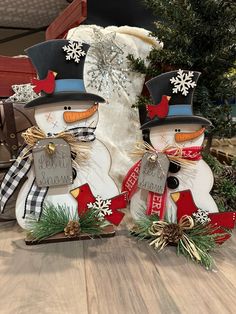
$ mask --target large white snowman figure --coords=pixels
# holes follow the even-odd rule
[[[138,178],[140,169],[138,164],[130,170],[125,179],[123,185],[123,190],[127,190],[131,197],[130,207],[131,213],[134,219],[139,219],[145,214],[149,215],[161,211],[161,216],[171,222],[176,222],[176,202],[182,191],[190,190],[194,201],[197,207],[210,212],[218,212],[217,206],[210,194],[213,184],[213,175],[211,170],[204,160],[201,159],[201,147],[203,144],[205,126],[210,125],[210,121],[200,116],[193,115],[192,108],[193,92],[200,74],[199,72],[192,72],[179,70],[165,73],[154,78],[146,83],[155,105],[147,105],[149,121],[142,125],[141,129],[150,129],[150,143],[153,149],[150,155],[160,152],[164,152],[167,156],[170,162],[168,171],[166,175],[165,192],[161,195],[153,193],[145,189],[138,188]],[[181,161],[177,163],[173,156],[181,157]],[[184,206],[189,206],[187,198]]]
[[[33,63],[37,71],[40,80],[34,83],[43,91],[48,90],[54,84],[53,91],[50,95],[46,94],[26,104],[26,108],[35,108],[35,119],[38,127],[48,137],[52,138],[59,133],[63,132],[72,134],[78,140],[78,144],[87,142],[88,147],[86,148],[87,159],[80,163],[76,162],[76,158],[72,158],[73,176],[73,182],[68,185],[60,185],[38,188],[35,178],[35,170],[33,164],[32,156],[26,160],[20,155],[9,171],[11,175],[7,175],[1,187],[1,196],[2,194],[1,207],[2,211],[10,195],[17,185],[23,175],[23,172],[27,173],[27,180],[24,184],[19,193],[16,204],[16,217],[18,222],[22,228],[27,228],[27,216],[31,216],[40,219],[43,204],[47,203],[66,205],[72,215],[77,209],[77,201],[69,192],[83,184],[88,183],[94,196],[98,195],[105,199],[111,198],[119,193],[116,185],[109,175],[109,171],[111,163],[111,157],[107,149],[103,143],[95,138],[94,132],[98,122],[98,102],[104,102],[104,99],[99,96],[86,92],[83,83],[83,70],[85,55],[90,45],[74,42],[72,43],[66,40],[52,40],[34,46],[28,49],[27,52]],[[52,73],[57,76],[53,84],[53,82]],[[71,54],[69,53],[72,48],[75,50]],[[10,181],[11,187],[9,192],[9,183]],[[25,167],[28,170],[22,172]]]

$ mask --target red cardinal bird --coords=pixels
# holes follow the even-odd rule
[[[193,214],[194,213],[198,211],[198,208],[194,202],[192,194],[190,190],[183,190],[185,191],[175,192],[177,193],[172,193],[171,196],[177,207],[177,221],[179,221],[182,216],[185,215],[192,216]],[[236,216],[236,212],[226,212],[222,213],[209,213],[207,217],[211,219],[210,220],[209,224],[213,226],[214,227],[219,227],[212,233],[225,233],[225,228],[228,229],[233,229],[235,224]],[[223,236],[223,237],[216,240],[217,243],[222,243],[230,237],[229,233]]]
[[[55,78],[57,74],[56,72],[49,70],[46,78],[42,80],[39,80],[35,78],[32,79],[32,85],[36,86],[33,89],[37,94],[42,91],[43,91],[47,94],[51,94],[54,92],[55,88]]]
[[[93,195],[91,190],[88,184],[85,184],[71,191],[70,192],[75,199],[77,200],[78,204],[78,211],[79,215],[83,214],[84,212],[88,210],[88,205],[89,203],[93,203],[96,201],[96,197]],[[127,204],[127,193],[125,192],[110,199],[111,203],[108,208],[112,210],[112,214],[108,215],[108,214],[104,216],[104,218],[113,224],[118,225],[119,225],[124,216],[124,213],[118,211],[118,209],[126,208]]]
[[[160,103],[156,105],[149,105],[151,104],[146,105],[147,113],[148,111],[148,116],[152,119],[156,116],[159,118],[164,118],[167,116],[169,109],[169,100],[172,98],[169,96],[163,95]]]
[[[174,193],[171,193],[171,197],[175,203],[177,207],[177,220],[178,222],[183,215],[193,216],[191,215],[195,212],[197,212],[198,208],[194,202],[192,194],[190,190],[185,190],[183,191],[178,192]]]

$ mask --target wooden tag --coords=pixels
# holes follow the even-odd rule
[[[56,186],[68,185],[73,183],[72,169],[71,152],[69,144],[65,140],[58,138],[47,138],[37,142],[33,149],[33,156],[34,166],[37,186],[41,187]]]
[[[154,193],[163,194],[164,192],[169,166],[169,160],[166,154],[160,153],[156,154],[150,153],[145,153],[142,159],[141,164],[139,177],[138,182],[138,187],[142,189],[147,190]]]

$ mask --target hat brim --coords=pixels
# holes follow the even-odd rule
[[[52,103],[59,103],[72,100],[91,101],[103,103],[105,102],[104,98],[101,97],[95,94],[83,92],[78,92],[74,93],[70,92],[60,92],[56,93],[53,93],[55,94],[41,96],[27,103],[24,107],[26,108],[30,108],[44,105]]]
[[[147,122],[142,125],[140,129],[143,130],[151,128],[157,126],[161,125],[176,124],[200,124],[206,126],[210,126],[211,124],[211,122],[207,119],[203,117],[199,116],[170,116],[172,117],[167,117],[163,119],[154,119]]]

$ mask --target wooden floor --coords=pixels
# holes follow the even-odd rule
[[[189,313],[198,314],[212,313],[217,314],[236,313],[236,235],[224,245],[220,251],[214,254],[217,264],[216,272],[208,272],[199,266],[187,261],[184,257],[176,257],[173,246],[158,254],[146,245],[129,236],[127,229],[128,218],[124,222],[114,238],[81,241],[67,243],[47,244],[29,247],[23,243],[24,234],[15,222],[0,223],[0,314],[42,314],[47,313],[54,314],[82,314],[86,313],[117,314],[128,314]]]

